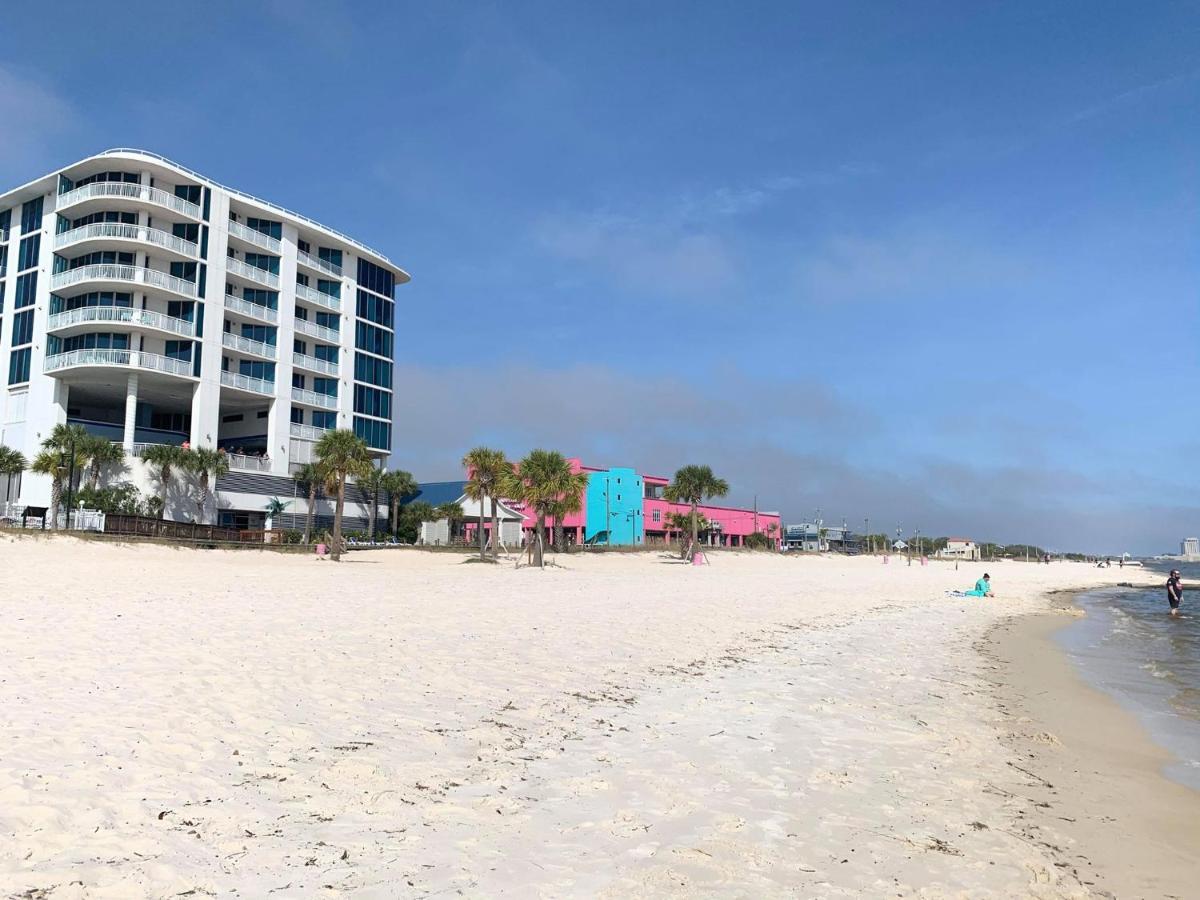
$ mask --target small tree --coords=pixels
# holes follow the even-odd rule
[[[93,491],[98,489],[102,470],[106,466],[113,466],[123,463],[125,456],[123,447],[119,444],[98,436],[88,436],[84,444],[84,452],[88,458],[88,484]]]
[[[21,474],[29,466],[23,454],[16,450],[0,444],[0,475],[7,477],[7,483],[5,496],[7,500],[11,500],[12,482],[13,477]]]
[[[366,443],[352,431],[345,429],[327,430],[315,445],[314,451],[327,482],[335,493],[335,509],[331,556],[334,561],[340,561],[342,549],[342,521],[345,498],[345,488],[348,477],[360,478],[368,476],[372,466],[372,458]]]
[[[145,448],[142,454],[143,461],[154,469],[156,477],[160,485],[160,503],[156,504],[159,519],[164,519],[171,480],[175,472],[184,467],[184,463],[186,451],[181,447],[174,445],[152,445]]]
[[[728,493],[729,487],[726,481],[715,476],[711,468],[706,465],[687,465],[677,471],[672,482],[664,492],[664,496],[668,501],[688,504],[691,508],[691,548],[693,552],[698,538],[699,504],[708,498],[723,497]],[[689,551],[685,550],[682,557],[687,557]]]
[[[478,528],[480,559],[484,559],[486,554],[485,515],[485,501],[491,499],[491,521],[493,548],[493,556],[499,553],[497,497],[506,481],[512,474],[512,465],[507,460],[503,451],[480,446],[473,449],[463,457],[462,463],[469,477],[464,489],[467,497],[479,503]]]
[[[63,490],[70,468],[66,454],[56,449],[43,449],[35,457],[29,471],[38,474],[48,475],[51,479],[51,502],[48,514],[52,529],[58,529],[57,513],[62,503]],[[85,457],[77,455],[76,463],[80,465]]]
[[[275,519],[279,518],[290,504],[290,501],[284,501],[277,497],[272,497],[264,507],[266,512],[267,520],[273,524]]]
[[[325,480],[325,476],[319,464],[313,463],[305,463],[293,475],[294,480],[305,486],[308,498],[304,531],[303,536],[303,543],[307,545],[311,542],[315,503]]]
[[[367,541],[373,541],[375,533],[379,495],[382,488],[385,471],[372,466],[369,471],[357,480],[358,487],[366,496],[369,509],[368,516]]]
[[[198,522],[203,522],[208,501],[211,494],[210,479],[215,480],[228,473],[229,467],[227,456],[223,451],[204,447],[199,447],[183,452],[183,466],[197,476],[199,488],[199,496],[197,501],[198,513]]]
[[[505,481],[504,493],[529,505],[536,514],[535,538],[535,561],[538,566],[544,566],[545,526],[547,516],[552,514],[558,504],[570,504],[573,498],[579,498],[587,488],[587,474],[572,472],[570,463],[560,452],[538,449],[530,452],[519,464],[517,473]]]
[[[401,470],[388,471],[384,476],[382,488],[388,498],[390,530],[394,535],[398,531],[401,506],[403,499],[417,493],[418,487],[415,479],[409,472]]]

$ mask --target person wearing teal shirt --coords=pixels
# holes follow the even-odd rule
[[[985,573],[982,578],[977,581],[973,590],[965,592],[965,596],[982,597],[993,597],[994,595],[991,590],[990,581],[990,575]]]

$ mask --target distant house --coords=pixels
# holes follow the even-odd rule
[[[404,499],[405,505],[414,501],[423,501],[435,507],[456,502],[463,510],[463,520],[460,526],[462,540],[469,544],[474,544],[478,540],[476,531],[480,510],[479,502],[466,497],[466,481],[451,481],[419,484],[417,493]],[[501,542],[509,547],[520,547],[523,542],[522,528],[523,512],[510,506],[510,501],[497,500],[496,510]],[[450,522],[446,518],[422,523],[417,543],[425,545],[444,546],[454,542]],[[484,504],[485,529],[490,543],[492,505],[490,499]]]
[[[964,538],[956,538],[952,537],[947,540],[946,546],[937,552],[937,556],[943,558],[974,560],[980,560],[980,550],[977,544],[972,540]]]
[[[906,542],[902,540],[896,540],[893,544],[893,550],[901,552],[907,550],[908,546]]]

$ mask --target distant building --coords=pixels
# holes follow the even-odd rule
[[[1200,560],[1200,538],[1194,537],[1185,538],[1181,543],[1181,554],[1186,561],[1196,561]]]
[[[938,551],[936,555],[942,558],[977,560],[981,559],[979,546],[974,541],[964,538],[949,538],[945,547]]]
[[[824,552],[859,553],[862,547],[862,539],[842,526],[822,525],[818,523],[802,523],[786,526],[784,533],[784,549],[811,552]]]

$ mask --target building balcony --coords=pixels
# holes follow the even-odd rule
[[[257,341],[225,331],[222,335],[222,343],[224,347],[264,359],[275,360],[277,356],[276,346]]]
[[[297,299],[306,302],[321,306],[334,311],[341,311],[341,301],[339,297],[329,295],[305,285],[297,283],[295,287],[295,294]]]
[[[290,436],[297,439],[311,441],[319,441],[329,429],[321,428],[315,426],[295,423],[291,423],[290,428]]]
[[[275,382],[226,371],[221,371],[221,382],[223,386],[250,393],[268,396],[273,396],[275,392]]]
[[[265,457],[234,453],[226,453],[226,458],[231,469],[250,471],[269,472],[271,468],[271,460]]]
[[[58,292],[75,285],[87,282],[113,283],[119,285],[132,285],[160,289],[190,299],[196,298],[196,283],[157,270],[131,265],[106,263],[83,266],[53,274],[51,280],[51,291]]]
[[[297,256],[298,264],[306,267],[322,274],[333,276],[337,278],[341,278],[343,273],[341,267],[327,261],[311,255],[303,251],[298,251]]]
[[[44,371],[50,373],[68,370],[101,367],[131,368],[191,378],[192,364],[189,360],[183,360],[152,353],[122,349],[83,349],[45,356]]]
[[[337,376],[339,369],[337,361],[328,361],[304,354],[293,352],[293,366],[299,368],[325,375]]]
[[[87,243],[106,244],[129,241],[153,245],[187,259],[199,259],[199,248],[197,244],[186,240],[166,231],[139,225],[113,222],[98,222],[54,235],[54,249],[58,250]]]
[[[224,298],[224,304],[226,309],[253,319],[274,324],[278,324],[278,311],[269,307],[226,294]]]
[[[228,233],[233,237],[277,255],[282,254],[282,243],[277,239],[230,219],[228,223]]]
[[[340,331],[321,326],[303,319],[298,318],[294,320],[294,327],[296,333],[318,338],[329,343],[340,344],[341,338]]]
[[[293,401],[329,410],[337,410],[337,397],[299,388],[292,387],[292,394]]]
[[[56,332],[71,330],[87,330],[78,327],[93,324],[118,325],[151,329],[191,339],[195,336],[195,326],[192,322],[149,310],[129,307],[98,306],[81,308],[49,315],[47,322],[47,332]]]
[[[164,208],[198,221],[202,218],[202,210],[199,206],[160,189],[135,183],[117,182],[97,182],[60,194],[57,198],[55,210],[60,212],[88,201],[101,200],[111,206],[115,200],[119,205],[134,206],[148,204]]]
[[[259,284],[278,289],[280,284],[279,276],[264,269],[249,265],[244,262],[233,257],[226,257],[225,262],[227,272]]]

